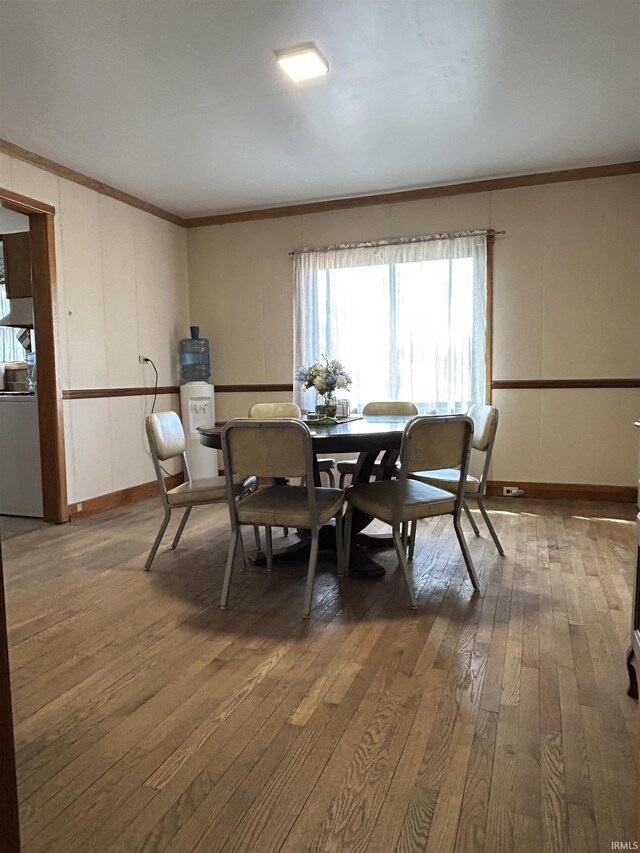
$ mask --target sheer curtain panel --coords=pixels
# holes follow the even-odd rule
[[[322,355],[341,360],[354,381],[349,396],[352,407],[360,408],[368,400],[412,400],[422,412],[465,412],[471,403],[485,403],[485,368],[487,292],[487,234],[474,232],[393,242],[301,251],[294,254],[294,370],[312,363]],[[314,392],[295,387],[295,401],[303,408],[312,409],[315,402]]]

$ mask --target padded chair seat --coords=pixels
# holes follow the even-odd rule
[[[439,469],[430,471],[412,472],[408,476],[412,479],[455,492],[457,488],[460,475],[458,469]],[[469,473],[466,478],[465,490],[465,494],[473,494],[478,492],[480,485],[480,481]]]
[[[449,492],[415,480],[407,480],[404,503],[400,505],[402,484],[397,480],[390,480],[357,484],[346,489],[346,499],[352,506],[389,524],[393,523],[396,511],[400,508],[400,518],[401,522],[454,512],[456,498]]]
[[[188,504],[205,503],[226,499],[227,494],[225,477],[215,477],[211,478],[194,480],[182,484],[168,491],[167,496],[168,503],[173,506],[183,506]],[[235,494],[240,495],[243,491],[256,486],[256,477],[245,478],[237,476],[234,480]]]
[[[332,458],[318,458],[317,460],[318,466],[318,470],[323,473],[332,469],[336,466],[336,460]]]
[[[268,486],[248,495],[237,503],[237,515],[241,523],[271,526],[289,526],[306,527],[310,526],[310,518],[307,487],[298,486]],[[319,524],[324,524],[338,513],[344,501],[344,491],[337,489],[319,487],[315,489]]]

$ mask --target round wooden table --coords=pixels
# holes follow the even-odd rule
[[[368,482],[377,458],[382,451],[381,470],[376,479],[388,479],[392,476],[399,453],[404,429],[411,417],[403,416],[386,416],[372,417],[368,416],[349,419],[332,426],[321,426],[313,421],[305,421],[311,433],[314,455],[349,453],[358,456],[358,463],[352,482]],[[352,532],[352,553],[351,562],[354,572],[368,578],[384,576],[384,569],[369,559],[360,549],[354,548],[356,535],[362,544],[392,547],[392,540],[388,537],[363,537],[362,532],[372,520],[371,516],[356,510],[353,515]],[[221,427],[209,428],[198,428],[201,444],[214,449],[221,449]],[[335,529],[331,524],[321,530],[320,548],[335,548]],[[299,531],[300,542],[274,552],[274,557],[297,553],[308,544],[303,531]],[[265,558],[259,551],[252,559],[253,564],[261,564]],[[320,485],[320,475],[314,458],[315,485]]]

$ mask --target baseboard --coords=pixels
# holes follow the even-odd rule
[[[503,486],[517,486],[523,490],[525,498],[605,501],[631,503],[636,503],[638,492],[637,487],[585,484],[545,483],[533,483],[513,480],[505,481],[487,481],[487,496],[502,496]],[[152,481],[86,500],[69,506],[70,513],[73,518],[88,516],[131,503],[157,496],[159,492],[157,481]],[[173,488],[183,482],[183,474],[177,474],[166,478],[167,488]],[[219,471],[220,476],[224,476],[224,471]]]
[[[526,498],[604,501],[632,503],[636,503],[638,496],[638,488],[629,486],[556,483],[524,482],[515,479],[507,481],[487,481],[487,495],[494,496],[503,496],[503,486],[516,486],[522,489]]]
[[[159,487],[155,480],[93,498],[68,506],[72,518],[91,515],[131,503],[151,498],[159,495]],[[176,475],[172,475],[165,479],[168,488],[173,488],[183,482],[184,478],[182,473]]]

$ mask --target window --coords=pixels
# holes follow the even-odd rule
[[[485,402],[485,373],[487,284],[486,279],[486,232],[381,244],[302,252],[295,255],[294,369],[314,362],[322,355],[340,359],[354,380],[349,395],[352,407],[360,408],[368,400],[412,400],[422,412],[465,412],[472,402]],[[313,409],[314,394],[296,389],[300,405]]]

